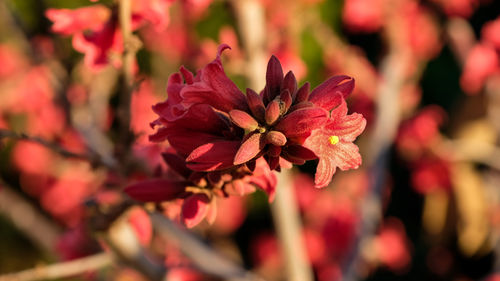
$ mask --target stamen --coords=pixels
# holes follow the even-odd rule
[[[328,139],[331,145],[334,145],[338,143],[339,141],[339,137],[337,136],[330,136]]]

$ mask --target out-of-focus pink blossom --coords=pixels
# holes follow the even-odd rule
[[[488,77],[494,73],[498,72],[500,70],[499,59],[498,55],[494,48],[490,45],[485,43],[479,43],[472,49],[466,59],[462,74],[460,78],[460,85],[465,92],[469,94],[478,94],[481,90]]]
[[[342,16],[343,21],[347,28],[353,31],[358,32],[373,32],[377,30],[382,26],[384,19],[384,0],[346,0],[344,4]]]
[[[12,161],[17,168],[24,173],[38,175],[46,174],[50,173],[54,163],[55,157],[54,153],[47,148],[38,143],[26,141],[18,141],[15,146],[12,153]]]
[[[404,6],[403,14],[407,25],[407,29],[406,33],[408,37],[409,43],[413,53],[420,59],[429,60],[438,54],[441,48],[441,40],[436,21],[426,9],[413,2],[411,2]]]
[[[132,1],[132,21],[133,29],[138,29],[142,25],[149,23],[156,31],[160,31],[164,30],[168,25],[170,21],[169,8],[171,4],[174,0],[143,0],[139,1]]]
[[[499,17],[494,20],[487,23],[483,26],[481,33],[482,37],[481,36],[482,41],[490,44],[495,47],[499,52],[500,50],[500,17]]]
[[[0,81],[7,78],[10,78],[28,67],[28,63],[26,59],[19,51],[19,50],[7,44],[0,44],[0,61],[2,62],[2,66],[0,68]]]
[[[183,8],[187,16],[192,19],[198,19],[205,14],[206,11],[212,2],[214,0],[182,0],[181,3],[183,4]]]
[[[235,196],[231,196],[227,198],[217,198],[217,215],[212,228],[218,233],[224,234],[228,234],[232,233],[242,225],[246,216],[245,201],[243,197]]]
[[[469,18],[472,14],[478,5],[478,0],[432,0],[439,4],[447,15],[451,17],[452,16],[456,16],[465,18]]]
[[[137,236],[138,240],[141,245],[146,247],[151,241],[153,234],[152,224],[148,214],[140,207],[135,207],[128,213],[128,219]]]
[[[49,20],[53,21],[52,31],[58,33],[65,35],[70,35],[88,30],[98,30],[111,16],[111,10],[103,5],[97,5],[85,7],[72,10],[70,9],[48,9],[45,14]]]
[[[180,267],[175,267],[173,268],[169,268],[168,272],[165,279],[171,281],[200,281],[204,280],[204,277],[198,272],[191,268],[185,267],[186,268]]]
[[[414,158],[417,156],[422,154],[423,149],[429,148],[433,144],[439,139],[439,128],[443,123],[445,118],[445,114],[444,110],[437,106],[430,106],[423,109],[414,117],[402,123],[397,136],[396,143],[399,150],[406,155]]]
[[[381,228],[380,232],[375,239],[375,246],[380,262],[392,270],[398,272],[406,269],[409,265],[411,258],[409,247],[409,243],[406,237],[406,233],[403,225],[399,220],[393,219],[386,220]]]
[[[111,20],[89,33],[77,32],[79,33],[74,34],[72,42],[74,49],[84,54],[84,63],[93,70],[100,70],[110,62],[116,67],[120,67],[121,61],[116,57],[123,52],[123,41],[120,29],[118,27],[116,21]]]
[[[423,194],[437,190],[450,191],[452,186],[451,183],[451,169],[450,164],[447,160],[436,158],[429,157],[425,158],[420,158],[417,162],[413,164],[411,179],[412,184],[415,190]]]

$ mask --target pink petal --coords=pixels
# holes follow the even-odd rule
[[[247,113],[243,111],[239,110],[232,110],[228,113],[231,119],[231,121],[239,127],[244,129],[248,131],[252,131],[256,129],[259,125],[257,121],[251,116]]]
[[[287,141],[286,137],[283,133],[276,131],[270,131],[266,136],[266,141],[269,143],[279,147],[285,145]]]
[[[181,220],[187,228],[191,228],[197,225],[204,219],[208,212],[209,206],[210,201],[207,195],[199,193],[190,196],[184,200],[181,211]]]
[[[266,123],[269,125],[273,124],[279,117],[280,115],[280,109],[279,102],[275,100],[273,100],[266,106],[265,117]]]
[[[264,158],[260,157],[256,162],[256,168],[253,174],[252,174],[250,182],[256,185],[260,188],[267,193],[270,202],[272,202],[274,198],[277,183],[277,179],[276,175],[270,168],[268,164]]]
[[[354,88],[354,79],[348,76],[342,75],[332,77],[314,89],[311,93],[308,100],[312,102],[316,105],[325,109],[329,111],[341,103],[341,98],[345,98],[351,93]]]
[[[327,112],[321,108],[316,107],[314,108],[305,108],[293,111],[284,117],[274,128],[274,130],[279,131],[285,134],[288,138],[308,136],[312,130],[321,126],[327,121]]]
[[[239,165],[249,161],[259,154],[259,152],[263,150],[264,145],[263,138],[262,140],[263,135],[259,133],[253,133],[242,143],[236,154],[234,158],[234,165]]]
[[[361,114],[355,113],[350,115],[346,115],[347,111],[347,106],[344,100],[342,98],[341,105],[332,111],[331,120],[324,126],[332,135],[339,136],[343,141],[348,142],[353,142],[364,130],[366,126],[366,120]]]
[[[128,194],[132,198],[139,201],[146,202],[160,202],[164,201],[171,200],[178,198],[185,192],[186,183],[181,181],[175,181],[164,179],[150,179],[152,180],[143,181],[132,184],[128,186],[123,191]]]
[[[212,171],[225,169],[233,166],[233,160],[240,146],[240,141],[219,141],[217,142],[207,143],[198,147],[192,151],[186,160],[187,162],[187,167],[193,170],[198,171]]]

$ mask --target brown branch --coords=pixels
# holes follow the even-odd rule
[[[282,170],[278,175],[278,185],[276,189],[276,194],[275,199],[271,206],[275,226],[281,245],[283,253],[287,261],[287,280],[294,281],[300,281],[313,280],[313,272],[309,264],[302,238],[300,214],[296,205],[297,200],[294,193],[292,184],[290,180],[291,174],[289,170]]]
[[[142,273],[148,278],[153,281],[162,281],[165,275],[166,269],[161,263],[155,261],[148,256],[146,252],[139,243],[135,233],[131,226],[127,220],[127,214],[125,213],[113,222],[105,234],[104,238],[115,254],[125,263]]]
[[[193,234],[180,228],[173,222],[164,217],[162,214],[154,213],[150,215],[155,228],[161,236],[176,244],[185,255],[191,259],[195,266],[204,272],[227,280],[240,281],[263,281],[263,279],[250,272],[216,252]]]
[[[61,232],[58,226],[44,216],[29,202],[2,181],[0,181],[0,213],[4,215],[24,234],[37,245],[51,253],[54,249],[55,244]]]
[[[7,274],[0,277],[0,281],[25,281],[48,280],[69,277],[82,274],[87,272],[92,271],[111,265],[114,259],[112,255],[108,253],[101,253],[90,256],[71,261],[33,268],[15,273]]]
[[[112,169],[116,168],[113,164],[103,161],[100,155],[91,152],[87,154],[76,153],[65,149],[58,144],[53,142],[48,141],[39,137],[34,136],[30,136],[26,134],[22,133],[18,133],[8,130],[4,129],[0,129],[0,140],[4,138],[8,138],[16,140],[21,140],[33,142],[37,143],[59,154],[64,157],[70,158],[74,158],[90,162],[94,166],[103,166]]]
[[[123,37],[124,51],[122,58],[123,62],[122,67],[122,89],[120,99],[120,103],[117,111],[120,123],[119,133],[120,141],[117,145],[117,155],[123,156],[121,160],[125,160],[129,155],[128,151],[129,151],[131,143],[133,142],[134,136],[130,129],[130,111],[131,99],[134,88],[134,63],[137,51],[139,50],[142,44],[141,43],[137,36],[133,35],[131,26],[132,12],[132,0],[119,0],[119,21],[121,32]]]

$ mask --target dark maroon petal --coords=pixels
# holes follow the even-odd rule
[[[328,112],[321,108],[317,107],[311,108],[305,108],[293,111],[284,117],[274,128],[274,130],[279,131],[286,135],[287,138],[300,137],[306,136],[310,134],[312,130],[319,127],[324,124],[327,120],[327,116]]]
[[[270,59],[267,66],[266,79],[266,87],[268,91],[268,101],[273,100],[280,92],[280,88],[283,81],[283,72],[282,67],[278,59],[273,55]]]
[[[233,164],[235,165],[239,165],[251,160],[259,154],[262,150],[264,146],[262,139],[263,134],[257,133],[253,133],[242,143],[235,156]]]
[[[297,87],[298,87],[296,78],[292,71],[289,71],[285,76],[283,82],[282,90],[288,90],[290,93],[292,98],[292,102],[296,97],[297,91]]]
[[[281,146],[272,145],[271,144],[267,150],[268,155],[272,157],[278,157],[281,153],[282,149]]]
[[[237,126],[246,130],[251,131],[255,130],[258,126],[259,125],[257,121],[251,116],[247,113],[243,111],[239,110],[231,110],[229,113],[232,122],[237,125]]]
[[[247,89],[246,94],[248,106],[249,106],[251,111],[253,115],[257,120],[262,122],[265,121],[265,107],[261,97],[256,92],[251,89]]]
[[[166,152],[161,154],[164,160],[169,167],[180,175],[187,179],[191,173],[191,171],[187,167],[184,159],[178,155],[173,153],[168,153]]]
[[[278,168],[279,166],[279,161],[280,157],[274,157],[270,156],[267,161],[269,166],[271,170],[274,170]]]
[[[200,146],[204,144],[225,140],[223,137],[207,133],[192,131],[186,129],[181,127],[177,127],[175,128],[169,128],[170,132],[168,134],[168,141],[172,148],[173,148],[181,155],[185,157],[191,153],[195,149]]]
[[[351,93],[354,88],[354,79],[348,76],[342,75],[332,77],[314,89],[311,93],[309,97],[309,101],[313,102],[314,104],[323,108],[329,111],[336,107],[341,103],[341,99],[344,98],[344,99]]]
[[[266,138],[267,143],[274,144],[272,145],[278,146],[282,146],[286,144],[287,140],[286,136],[282,133],[278,131],[271,131],[267,133]]]
[[[185,192],[185,188],[187,185],[187,183],[182,181],[175,181],[164,179],[150,179],[152,180],[143,181],[132,184],[128,186],[123,191],[128,194],[132,198],[139,201],[146,202],[158,202],[176,199]]]
[[[192,228],[198,224],[204,219],[208,212],[210,200],[207,195],[201,193],[197,193],[185,199],[182,206],[181,213],[181,220],[187,228]]]
[[[272,124],[279,118],[280,114],[280,109],[279,102],[275,100],[272,100],[268,105],[265,112],[265,119],[267,124],[270,125]]]
[[[305,164],[306,160],[305,160],[301,158],[295,157],[290,155],[285,152],[284,151],[281,155],[284,159],[292,163],[292,164],[301,165]]]
[[[298,103],[303,102],[308,100],[309,96],[310,86],[309,82],[306,82],[297,92],[295,103]]]
[[[221,111],[228,112],[233,109],[248,110],[245,96],[237,87],[226,75],[221,64],[219,55],[216,60],[206,66],[201,70],[200,77],[200,81],[184,87],[181,92],[180,95],[183,99],[182,103],[187,106],[194,104],[207,104]]]
[[[163,127],[160,127],[155,133],[151,135],[149,135],[149,141],[154,142],[162,142],[166,140],[168,136],[169,131],[167,128]]]
[[[311,102],[307,101],[303,101],[305,102],[301,102],[294,105],[289,109],[289,112],[292,112],[303,108],[314,107],[316,106]]]
[[[221,115],[214,111],[209,105],[203,104],[198,104],[190,107],[183,117],[175,121],[174,125],[195,131],[197,131],[217,134],[219,135],[222,133],[220,132],[228,129],[228,125]]]
[[[286,113],[290,107],[292,103],[292,98],[290,94],[289,90],[285,90],[280,93],[281,106],[280,111],[281,115],[282,115]]]
[[[299,145],[290,145],[286,147],[286,152],[289,156],[306,160],[311,160],[316,159],[318,158],[316,154],[314,152],[307,148],[303,146]]]
[[[192,151],[190,155],[186,159],[188,169],[189,168],[196,171],[212,171],[225,169],[233,166],[233,160],[240,145],[240,141],[217,141],[219,142],[207,143],[198,147]]]
[[[194,77],[192,73],[183,66],[181,66],[180,69],[180,71],[187,85],[188,84],[193,84],[194,80]]]

